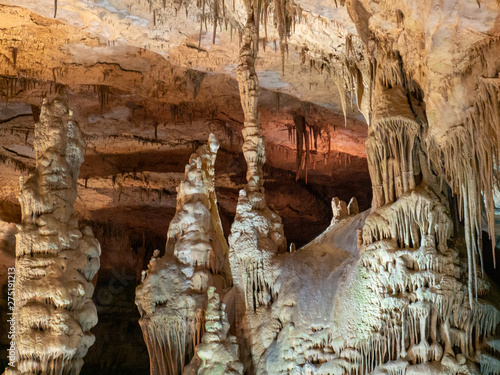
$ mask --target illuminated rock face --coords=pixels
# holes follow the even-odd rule
[[[205,327],[205,312],[208,301],[207,291],[209,287],[215,287],[221,291],[229,285],[231,277],[229,269],[227,244],[223,235],[219,217],[214,187],[214,164],[219,144],[212,134],[207,145],[202,146],[191,156],[190,163],[186,165],[185,178],[178,189],[176,214],[170,223],[165,255],[158,259],[159,251],[155,251],[147,270],[143,272],[142,282],[136,289],[136,304],[141,315],[140,323],[149,352],[151,374],[180,374],[193,357],[195,346],[200,343]]]
[[[244,280],[246,302],[244,315],[239,322],[243,327],[241,345],[249,345],[252,356],[247,365],[255,374],[369,374],[406,374],[429,373],[436,374],[499,373],[498,358],[494,355],[500,315],[496,301],[489,294],[489,282],[479,278],[477,286],[478,298],[470,305],[463,237],[452,239],[453,225],[446,197],[441,191],[435,191],[436,178],[423,163],[422,183],[399,194],[395,201],[368,212],[349,216],[345,203],[334,199],[331,206],[336,210],[330,227],[315,240],[292,254],[270,254],[259,269],[232,267],[236,288],[238,277]],[[256,255],[230,239],[231,248],[258,259]],[[356,234],[362,230],[361,242]],[[253,239],[259,238],[256,230]]]
[[[82,200],[128,220],[138,201],[147,223],[138,223],[143,237],[152,226],[165,227],[147,210],[154,206],[162,220],[166,206],[173,211],[174,189],[182,178],[147,170],[142,160],[130,168],[127,164],[146,155],[153,168],[167,160],[175,166],[185,163],[176,148],[182,141],[185,153],[218,126],[219,152],[231,159],[241,149],[246,165],[231,166],[219,175],[219,202],[231,207],[229,246],[224,241],[217,209],[213,173],[216,145],[213,138],[192,157],[178,191],[176,212],[168,231],[168,245],[164,257],[156,251],[136,293],[152,374],[242,373],[241,363],[248,374],[499,374],[498,302],[480,268],[492,260],[481,255],[482,231],[487,229],[494,240],[494,191],[498,192],[498,162],[500,158],[500,51],[498,0],[177,1],[110,0],[98,2],[60,1],[56,21],[39,15],[53,16],[53,1],[4,0],[27,8],[0,6],[0,62],[3,68],[0,90],[5,100],[39,104],[33,97],[56,82],[71,86],[85,109],[80,112],[92,130],[95,163],[107,166],[93,176]],[[44,261],[60,253],[53,238],[70,248],[74,241],[85,242],[87,230],[73,236],[73,219],[59,219],[66,214],[64,202],[58,205],[62,185],[53,190],[57,209],[48,213],[47,190],[33,190],[33,180],[26,182],[22,195],[24,227],[19,235],[19,263],[31,261],[31,250],[48,252]],[[322,188],[337,186],[318,198],[328,208],[329,200],[337,195],[347,202],[353,184],[361,184],[340,158],[329,164],[330,143],[335,151],[360,156],[368,164],[373,194],[372,210],[359,213],[355,199],[348,205],[338,197],[332,200],[332,221],[324,211],[309,207],[303,193],[314,188],[290,183],[305,176],[311,186],[320,179]],[[330,227],[299,250],[292,242],[288,248],[283,230],[288,215],[301,219],[306,208]],[[1,135],[0,157],[24,171],[31,166],[18,153],[30,138],[14,117]],[[64,278],[60,288],[26,287],[26,296],[49,294],[48,290],[63,290],[44,304],[20,303],[24,317],[53,316],[52,307],[79,299],[70,293]],[[277,184],[282,203],[277,214],[267,196],[278,169],[284,169],[293,177]],[[36,321],[48,338],[34,352],[56,351],[48,331]],[[51,173],[40,175],[43,186],[52,186]],[[326,160],[322,173],[315,172],[316,161]],[[223,303],[236,341],[228,333]],[[347,186],[348,198],[334,190],[341,185]],[[312,146],[323,131],[323,148]],[[158,146],[164,152],[160,161],[153,159]],[[29,354],[23,364],[28,369],[35,355]],[[123,155],[127,162],[105,164]],[[160,197],[156,201],[148,196],[153,189]],[[172,190],[161,204],[166,185]],[[349,110],[349,98],[359,109]],[[133,270],[141,275],[142,261]],[[235,79],[227,77],[237,65]],[[67,341],[70,352],[78,343]],[[9,189],[0,190],[0,196],[9,195]],[[129,246],[118,247],[121,256]],[[365,117],[360,131],[359,114]],[[232,171],[240,169],[239,181]]]
[[[243,362],[250,373],[261,374],[396,374],[431,373],[435,374],[494,373],[499,372],[498,359],[493,355],[495,335],[500,321],[500,312],[493,302],[488,301],[489,285],[485,279],[476,279],[473,289],[471,275],[477,272],[469,241],[463,247],[464,237],[459,235],[452,238],[453,226],[448,193],[439,183],[439,173],[431,164],[430,157],[423,149],[422,121],[409,106],[405,89],[392,80],[399,75],[397,64],[376,77],[367,144],[367,155],[373,187],[373,209],[360,215],[354,198],[348,206],[337,198],[332,199],[333,218],[330,227],[316,239],[297,252],[291,245],[292,254],[278,254],[283,238],[279,236],[280,221],[267,208],[263,199],[256,199],[253,175],[260,176],[256,164],[259,142],[249,142],[247,162],[249,184],[240,194],[236,215],[229,239],[231,264],[236,296],[236,325]],[[245,140],[259,129],[256,102],[258,83],[252,72],[255,53],[251,48],[252,24],[249,16],[238,74],[242,104],[246,118],[251,119],[251,133],[244,132]],[[468,264],[459,256],[469,249]]]
[[[90,330],[97,322],[97,311],[91,299],[94,289],[92,281],[99,268],[100,246],[89,227],[79,227],[73,206],[77,196],[77,180],[80,166],[83,160],[83,140],[78,125],[73,120],[64,98],[58,96],[53,101],[44,100],[39,121],[35,127],[36,170],[21,186],[20,200],[22,211],[22,224],[16,237],[16,296],[17,332],[16,343],[18,351],[17,372],[24,374],[46,374],[79,373],[83,363],[83,359],[95,339]]]

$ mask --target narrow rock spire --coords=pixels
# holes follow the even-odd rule
[[[21,204],[22,220],[16,243],[16,286],[15,305],[17,332],[15,340],[18,351],[17,370],[23,374],[40,373],[44,374],[79,373],[83,364],[83,358],[96,338],[89,330],[97,324],[97,312],[91,298],[95,287],[92,281],[100,266],[100,246],[89,227],[79,227],[73,206],[77,196],[77,182],[80,166],[83,161],[83,139],[77,123],[72,120],[72,114],[67,105],[65,98],[59,96],[52,100],[44,99],[39,121],[35,126],[36,171],[22,185],[19,199]]]

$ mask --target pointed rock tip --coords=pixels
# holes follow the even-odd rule
[[[210,150],[212,153],[216,153],[217,152],[220,145],[213,133],[210,133],[208,141],[208,143]]]

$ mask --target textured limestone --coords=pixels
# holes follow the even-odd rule
[[[94,343],[94,336],[89,330],[97,324],[97,312],[91,298],[94,290],[93,279],[99,269],[101,249],[90,228],[86,226],[80,227],[73,208],[77,195],[77,178],[83,158],[83,140],[77,123],[72,120],[72,115],[62,95],[52,100],[44,99],[39,120],[35,127],[36,170],[25,182],[21,179],[20,199],[22,211],[22,224],[16,237],[16,272],[15,305],[17,336],[15,341],[18,351],[16,370],[9,369],[7,373],[41,373],[45,374],[80,373],[88,348]]]
[[[482,265],[491,260],[481,258],[482,227],[494,238],[494,191],[498,186],[499,136],[500,132],[498,3],[494,0],[476,1],[456,0],[417,2],[402,0],[341,0],[329,3],[307,0],[268,3],[204,1],[180,3],[112,0],[109,4],[67,1],[57,14],[67,22],[72,11],[81,16],[82,27],[102,39],[111,38],[165,53],[178,65],[218,71],[238,62],[237,76],[244,117],[243,145],[248,185],[241,191],[230,238],[230,264],[235,287],[236,331],[246,370],[251,373],[350,373],[441,374],[478,373],[498,373],[498,356],[494,335],[499,320],[497,308],[490,303],[488,282],[481,274]],[[356,215],[356,206],[333,200],[333,219],[328,230],[301,250],[291,244],[291,254],[283,254],[285,243],[280,217],[265,203],[263,186],[264,138],[257,107],[259,91],[258,64],[264,82],[281,70],[285,74],[275,81],[293,83],[286,91],[304,96],[304,85],[320,103],[330,97],[315,86],[319,79],[340,92],[334,103],[348,115],[349,101],[355,101],[368,124],[367,156],[373,188],[373,211]],[[166,303],[167,318],[158,318],[159,326],[147,334],[154,364],[179,372],[201,336],[203,307],[177,297],[173,306],[164,295],[185,296],[185,285],[192,271],[194,288],[206,288],[207,274],[193,272],[193,261],[225,275],[223,262],[210,262],[205,248],[190,245],[206,242],[182,228],[191,224],[195,210],[179,214],[168,235],[180,240],[166,248],[170,258],[153,258],[146,277],[142,311],[154,313]],[[292,118],[296,132],[296,176],[307,170],[313,138],[306,128],[306,110]],[[6,49],[2,55],[13,75],[26,66],[25,49]],[[146,79],[141,92],[176,93]],[[235,30],[242,45],[239,56],[228,40]],[[47,2],[26,2],[33,9],[47,13]],[[101,80],[119,87],[112,68]],[[47,65],[37,77],[60,76]],[[88,49],[71,47],[80,62]],[[277,55],[273,57],[267,42],[274,38]],[[157,345],[162,340],[177,340],[173,345]],[[100,98],[104,104],[107,91],[101,86]],[[183,35],[180,31],[196,29],[195,35]],[[177,303],[186,305],[177,316]],[[174,353],[164,350],[165,346],[174,347]],[[9,81],[9,93],[17,91]],[[185,273],[179,263],[189,264]],[[220,30],[225,22],[231,31]],[[191,104],[173,111],[176,115]],[[100,16],[107,24],[95,21]]]
[[[237,70],[237,76],[245,119],[245,127],[243,131],[244,144],[243,149],[247,165],[247,186],[240,191],[235,217],[229,238],[229,251],[231,268],[235,290],[236,327],[240,341],[240,346],[243,350],[242,360],[246,366],[251,366],[251,355],[254,360],[259,357],[263,349],[260,343],[253,345],[246,340],[260,340],[251,333],[260,325],[259,315],[274,299],[271,258],[277,253],[287,248],[280,216],[267,206],[264,195],[262,167],[265,161],[264,140],[260,134],[260,122],[257,107],[259,91],[258,80],[254,66],[256,55],[256,32],[252,8],[247,4],[248,16],[244,34],[244,42],[240,52],[240,60]]]
[[[201,343],[197,347],[195,356],[190,364],[184,370],[183,375],[197,374],[224,375],[243,375],[243,366],[238,359],[238,346],[236,336],[228,335],[228,331],[230,327],[225,310],[226,306],[220,299],[214,287],[209,287],[207,292],[208,300],[208,304],[205,317],[205,332]]]
[[[136,304],[141,315],[140,323],[149,353],[151,374],[179,374],[193,357],[195,348],[201,341],[205,327],[205,311],[208,299],[207,290],[212,286],[222,290],[230,285],[231,275],[229,269],[227,244],[223,235],[217,205],[214,186],[214,164],[219,144],[212,134],[207,144],[200,147],[193,153],[185,170],[185,178],[179,186],[177,197],[177,211],[169,226],[165,255],[160,258],[159,251],[155,251],[148,266],[148,270],[143,272],[142,281],[136,290]]]

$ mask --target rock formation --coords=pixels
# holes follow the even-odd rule
[[[488,301],[489,285],[485,279],[472,278],[477,272],[475,258],[480,240],[470,233],[478,233],[478,220],[473,223],[466,217],[465,248],[459,234],[452,239],[453,229],[448,192],[442,188],[439,178],[444,172],[435,166],[434,155],[425,152],[427,118],[419,112],[418,104],[410,102],[411,93],[396,55],[380,50],[369,107],[365,109],[369,130],[367,155],[373,190],[373,208],[371,213],[348,217],[347,205],[338,199],[332,199],[333,219],[327,231],[302,249],[291,254],[278,255],[276,243],[261,241],[262,231],[248,231],[257,224],[268,234],[266,220],[253,217],[248,221],[241,215],[245,194],[241,192],[237,213],[229,241],[232,271],[236,289],[240,344],[243,349],[249,348],[251,359],[244,358],[251,373],[343,374],[356,373],[395,373],[406,374],[426,372],[454,374],[498,371],[498,359],[481,351],[494,338],[500,319],[500,313],[492,302]],[[245,117],[256,118],[255,111],[247,115],[249,90],[248,77],[241,74],[248,65],[240,64],[237,71]],[[239,56],[251,56],[249,32]],[[468,165],[449,173],[454,176],[470,169]],[[477,183],[479,178],[466,171],[468,180]],[[465,249],[468,255],[468,265],[460,257]],[[466,189],[467,194],[476,194],[472,186]],[[302,135],[296,146],[302,150]],[[294,124],[305,122],[302,115]],[[247,203],[246,216],[253,207]],[[326,267],[313,262],[321,259]],[[367,69],[360,60],[359,69]],[[353,201],[352,213],[358,213]],[[486,205],[489,198],[490,193],[485,193]],[[245,246],[240,234],[245,233]],[[362,236],[356,235],[362,227]],[[363,100],[358,98],[361,108]]]
[[[259,335],[253,335],[254,331],[262,322],[259,317],[275,299],[272,257],[287,247],[280,216],[268,207],[265,200],[263,182],[263,166],[265,162],[265,149],[264,140],[260,133],[260,121],[257,107],[259,92],[258,78],[255,69],[257,34],[254,17],[254,8],[247,3],[247,20],[237,73],[241,101],[245,118],[243,133],[244,142],[243,150],[247,166],[247,186],[240,191],[235,217],[229,238],[229,251],[231,268],[235,290],[236,328],[239,334],[241,348],[246,351],[250,350],[254,362],[265,349]],[[247,366],[251,366],[250,358],[244,358],[249,354],[244,352],[243,356]],[[252,344],[246,340],[253,340]]]
[[[83,188],[75,209],[109,245],[104,257],[108,271],[121,266],[142,284],[137,288],[136,301],[153,374],[235,373],[262,374],[500,374],[498,271],[494,271],[500,218],[499,174],[500,144],[500,10],[498,0],[338,0],[332,1],[260,0],[112,0],[100,1],[4,0],[0,8],[0,98],[10,106],[0,108],[0,219],[8,230],[0,231],[0,256],[8,261],[12,238],[12,223],[21,223],[17,201],[17,175],[35,171],[32,119],[44,118],[47,109],[39,109],[40,97],[66,86],[89,144],[79,183]],[[23,221],[17,248],[53,247],[52,238],[72,233],[74,218],[55,222],[38,214],[47,204],[44,190],[30,197],[32,178],[21,194]],[[90,373],[101,370],[108,375],[146,372],[147,353],[133,338],[137,317],[117,314],[112,305],[101,306],[128,337],[112,346],[130,362],[121,366],[119,356],[96,352]],[[198,149],[211,132],[219,139],[217,179],[214,174],[216,140]],[[23,366],[52,345],[50,340],[41,339]],[[130,296],[120,295],[122,312],[132,305]],[[56,304],[42,300],[49,316]],[[165,255],[156,249],[168,238]],[[61,221],[70,228],[53,233]],[[182,165],[195,150],[184,174]],[[0,283],[6,275],[0,263]],[[142,350],[142,362],[132,356]],[[60,303],[69,299],[57,293]]]
[[[201,341],[205,325],[205,312],[208,301],[207,290],[212,286],[222,291],[230,285],[231,275],[229,269],[227,244],[223,235],[217,205],[214,186],[214,165],[219,144],[211,133],[208,144],[200,147],[191,157],[185,169],[185,178],[178,187],[177,196],[177,211],[168,228],[168,238],[164,256],[159,259],[159,251],[155,251],[136,291],[136,304],[141,315],[140,323],[150,356],[150,374],[179,374],[193,357],[195,348]]]
[[[208,304],[205,317],[206,321],[205,326],[205,332],[201,344],[197,345],[196,355],[190,364],[183,373],[185,375],[195,374],[226,375],[243,375],[243,366],[238,359],[238,347],[236,337],[227,334],[230,327],[225,310],[225,304],[220,302],[220,299],[214,287],[209,287],[207,292],[208,298]]]
[[[21,191],[19,199],[22,211],[22,223],[16,236],[15,293],[15,305],[17,361],[16,369],[8,368],[7,373],[34,374],[48,374],[79,373],[83,364],[83,359],[95,339],[90,330],[97,322],[96,308],[91,298],[94,290],[93,279],[99,268],[100,245],[94,237],[91,229],[87,226],[80,227],[73,206],[77,197],[77,179],[83,159],[83,138],[77,123],[72,120],[72,115],[62,95],[52,100],[45,99],[41,109],[40,120],[35,126],[36,171],[24,182],[21,178]]]

